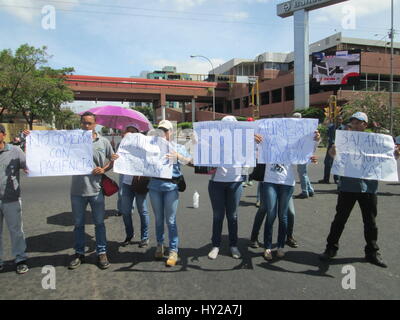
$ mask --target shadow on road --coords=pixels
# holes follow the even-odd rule
[[[200,258],[207,258],[209,252],[212,248],[211,243],[198,248],[179,248],[179,257],[180,259],[176,267],[170,269],[156,270],[152,270],[148,268],[139,268],[137,264],[145,262],[155,262],[154,255],[156,248],[153,247],[142,253],[140,252],[119,253],[117,248],[112,244],[110,247],[110,261],[116,263],[125,263],[130,262],[130,266],[123,267],[114,271],[119,272],[129,271],[133,272],[177,272],[188,271],[188,269],[203,271],[219,272],[220,271],[231,271],[243,269],[254,270],[252,259],[260,256],[260,253],[254,253],[248,249],[249,240],[242,238],[238,239],[238,248],[242,255],[242,259],[237,259],[238,264],[236,266],[227,268],[218,268],[220,265],[219,259],[224,256],[231,256],[230,250],[228,244],[229,240],[227,235],[222,235],[222,243],[218,257],[215,261],[216,268],[208,268],[199,264],[200,262]],[[162,261],[167,261],[167,252]],[[208,260],[207,264],[215,262],[211,260]]]
[[[330,265],[342,265],[351,264],[359,262],[367,262],[362,258],[347,258],[333,259],[328,262],[323,262],[319,260],[319,254],[311,252],[301,251],[288,251],[283,259],[279,259],[275,256],[271,262],[264,262],[258,265],[259,266],[271,271],[285,272],[290,273],[297,274],[301,274],[313,276],[335,278],[327,273],[329,270]],[[303,271],[294,271],[288,270],[274,264],[281,260],[290,261],[290,262],[317,268]]]
[[[74,226],[74,222],[72,212],[64,212],[59,214],[51,216],[47,218],[47,224],[62,226]],[[93,224],[92,214],[91,211],[86,211],[85,218],[86,224]],[[116,210],[106,210],[105,215],[105,220],[109,218],[111,216],[115,216],[117,212]]]
[[[399,196],[400,194],[397,194],[389,192],[378,192],[377,195],[380,196]]]
[[[241,200],[239,204],[239,206],[246,207],[251,207],[249,206],[256,208],[255,203],[256,202],[249,202]]]
[[[72,231],[57,231],[26,238],[27,246],[27,252],[43,252],[52,253],[59,252],[65,250],[72,249],[74,244],[74,235]],[[94,237],[87,234],[85,236],[86,246],[90,246],[88,252],[92,252],[95,248],[95,244]]]

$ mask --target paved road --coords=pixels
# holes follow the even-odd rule
[[[246,188],[242,197],[239,215],[239,247],[244,257],[235,261],[229,256],[226,221],[224,227],[224,244],[217,260],[212,261],[207,258],[210,245],[212,214],[207,191],[208,176],[193,175],[193,169],[184,168],[188,189],[181,197],[178,215],[178,225],[180,237],[180,264],[173,268],[166,268],[163,262],[153,261],[155,247],[154,234],[154,220],[151,208],[151,245],[149,249],[140,249],[137,244],[122,248],[119,243],[125,238],[122,218],[115,216],[116,197],[107,199],[107,214],[106,223],[111,267],[104,271],[97,268],[94,250],[94,230],[89,213],[86,231],[88,250],[87,263],[73,271],[66,269],[72,254],[73,228],[69,197],[70,178],[22,178],[23,193],[24,226],[28,247],[30,272],[24,275],[16,275],[11,261],[8,231],[4,232],[3,240],[7,262],[5,270],[0,275],[0,299],[210,299],[400,299],[399,208],[400,184],[381,184],[378,207],[379,245],[389,268],[382,269],[365,262],[363,258],[364,241],[361,214],[358,207],[353,211],[341,240],[341,249],[337,258],[329,265],[320,263],[317,256],[324,250],[325,240],[333,217],[336,202],[335,185],[315,185],[316,197],[305,200],[295,200],[296,216],[295,236],[300,245],[298,249],[289,249],[284,259],[267,262],[262,258],[262,249],[251,249],[246,247],[256,209],[254,205],[256,187]],[[42,289],[42,268],[46,265],[53,265],[56,271],[56,290],[46,290]],[[353,265],[356,271],[356,290],[346,290],[342,289],[342,268],[346,265]],[[323,168],[321,163],[310,168],[310,177],[314,182],[321,178]],[[192,209],[192,196],[195,189],[200,192],[200,209]],[[139,227],[139,218],[135,211],[134,225]],[[325,150],[319,149],[319,153],[323,155]],[[278,234],[275,228],[274,241]]]

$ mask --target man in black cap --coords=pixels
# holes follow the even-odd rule
[[[27,257],[26,252],[26,244],[22,222],[22,214],[20,194],[20,190],[19,173],[20,169],[26,170],[26,164],[25,155],[21,149],[5,142],[6,132],[5,127],[0,124],[0,272],[3,268],[3,262],[2,258],[3,254],[2,237],[3,221],[5,221],[9,230],[11,239],[12,253],[15,257],[16,269],[16,273],[21,274],[25,273],[29,270],[26,263]]]

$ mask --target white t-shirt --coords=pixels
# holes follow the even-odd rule
[[[264,178],[264,182],[265,182],[284,185],[295,186],[295,178],[293,165],[273,164],[266,164],[265,174]]]
[[[239,182],[243,181],[243,176],[242,178],[243,172],[243,168],[239,167],[240,168],[230,168],[218,167],[214,176],[211,177],[211,180],[215,182]]]

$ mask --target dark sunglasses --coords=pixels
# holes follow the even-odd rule
[[[96,123],[93,122],[80,122],[84,125],[92,125]]]

